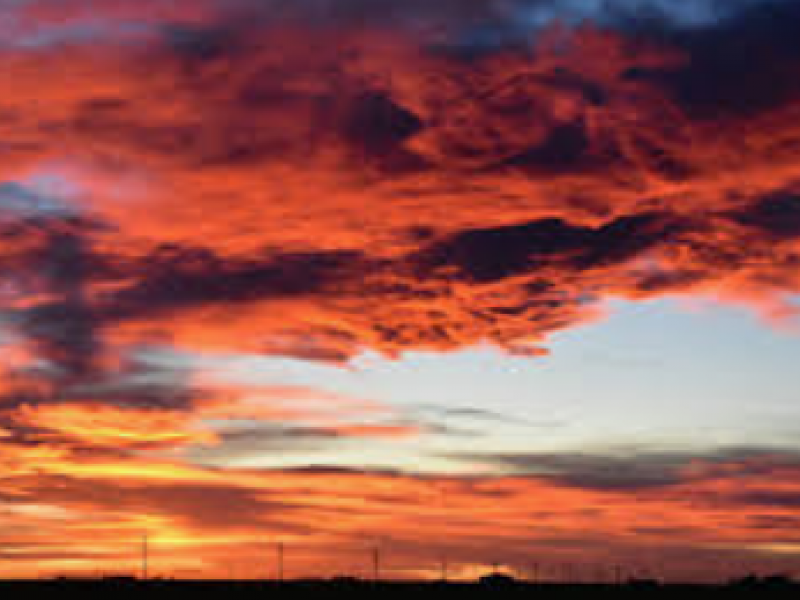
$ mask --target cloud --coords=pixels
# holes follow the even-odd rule
[[[172,248],[161,248],[156,254],[146,257],[142,262],[142,275],[136,286],[121,289],[103,302],[107,307],[100,307],[106,319],[125,319],[130,313],[137,317],[141,314],[178,311],[197,306],[221,304],[246,304],[255,300],[322,294],[359,262],[360,256],[355,253],[344,252],[280,254],[266,257],[260,261],[256,260],[237,262],[223,259],[208,251],[199,250],[191,251]]]
[[[644,568],[640,553],[646,547],[669,575],[701,579],[730,575],[718,560],[721,550],[752,565],[774,568],[783,560],[780,552],[763,552],[766,545],[796,544],[795,504],[784,500],[798,489],[797,453],[774,450],[769,454],[737,449],[711,459],[701,453],[684,461],[714,471],[714,476],[698,478],[690,473],[671,486],[578,487],[572,483],[535,475],[450,477],[321,468],[293,470],[216,469],[192,467],[146,457],[66,461],[53,456],[40,460],[35,475],[3,470],[5,501],[0,511],[14,510],[13,528],[2,530],[0,552],[24,570],[35,563],[43,573],[61,569],[75,574],[112,565],[136,567],[138,556],[127,541],[139,539],[143,527],[152,531],[151,542],[159,557],[159,569],[171,573],[191,567],[208,576],[223,573],[233,552],[242,567],[263,572],[264,537],[286,543],[294,576],[320,576],[349,571],[364,552],[363,539],[380,538],[392,568],[413,567],[415,575],[435,575],[443,551],[463,576],[473,576],[493,556],[514,567],[525,567],[533,551],[546,570],[569,561],[588,569],[611,561]],[[82,561],[81,546],[88,535],[93,539],[93,555]]]
[[[74,0],[10,0],[9,13],[15,23],[35,31],[82,27],[84,35],[101,33],[103,29],[88,29],[87,23],[154,25],[207,25],[229,20],[240,22],[246,19],[257,22],[294,21],[313,27],[380,27],[391,21],[393,26],[413,31],[442,29],[465,42],[482,43],[523,36],[558,21],[571,24],[586,21],[619,26],[642,21],[660,21],[678,28],[693,28],[711,25],[747,10],[767,4],[779,5],[785,0],[696,0],[678,5],[667,0],[506,0],[502,2],[491,0],[442,0],[434,4],[418,0],[399,2],[382,2],[378,0],[301,0],[288,4],[275,0],[201,0],[189,6],[152,0],[107,0],[99,3]]]
[[[681,483],[681,469],[688,457],[683,456],[661,455],[624,457],[583,454],[501,454],[485,456],[467,456],[459,458],[481,465],[505,471],[540,475],[566,485],[573,485],[581,488],[613,490],[632,490],[664,487]]]
[[[428,425],[390,421],[385,423],[347,423],[318,426],[291,425],[272,422],[230,424],[217,433],[219,444],[202,446],[193,446],[180,453],[194,464],[232,467],[264,463],[266,459],[281,462],[288,457],[303,461],[316,460],[330,462],[332,455],[350,445],[380,442],[405,442],[417,440],[421,435],[431,432],[443,433]]]
[[[15,412],[13,417],[16,425],[31,428],[30,437],[44,442],[65,444],[80,443],[97,447],[106,447],[116,450],[132,448],[146,449],[171,448],[182,445],[215,443],[218,438],[210,431],[191,423],[192,416],[185,413],[154,409],[123,409],[103,404],[92,404],[84,402],[75,404],[24,405]]]
[[[709,30],[674,32],[672,42],[681,46],[693,59],[684,68],[664,75],[664,81],[684,110],[691,115],[712,118],[731,113],[743,116],[751,116],[792,101],[797,97],[797,85],[791,75],[800,56],[800,45],[792,34],[789,22],[800,14],[797,5],[789,1],[767,1],[744,3],[735,18],[730,19]],[[745,64],[769,65],[763,69],[741,68]]]
[[[412,35],[383,30],[326,30],[314,39],[328,52],[311,52],[287,22],[273,21],[263,33],[240,24],[238,33],[205,29],[167,32],[161,42],[134,49],[113,47],[101,58],[77,43],[66,58],[47,51],[6,53],[11,74],[27,83],[4,101],[8,111],[32,97],[50,98],[53,108],[9,125],[8,137],[28,140],[15,155],[18,161],[38,163],[57,146],[66,171],[85,192],[72,208],[103,224],[105,230],[84,230],[72,241],[90,247],[115,268],[114,274],[85,273],[84,315],[70,321],[100,326],[107,336],[231,350],[254,349],[342,361],[368,347],[392,354],[416,348],[447,350],[487,340],[512,350],[544,341],[550,333],[596,317],[604,296],[642,298],[674,293],[707,294],[752,305],[770,315],[781,313],[781,295],[794,292],[797,242],[790,215],[796,175],[793,159],[794,69],[791,46],[760,34],[755,21],[733,18],[714,28],[665,34],[651,42],[583,29],[542,37],[536,48],[464,58],[417,46]],[[769,85],[746,87],[753,100],[747,114],[721,98],[700,98],[687,85],[713,92],[734,67],[703,63],[744,35],[756,55],[770,56]],[[32,308],[31,328],[61,320],[61,305]],[[24,73],[63,61],[57,81],[32,83]],[[149,78],[136,75],[143,56],[156,67]],[[121,177],[125,184],[108,200],[109,187]],[[686,59],[702,41],[701,61]],[[720,107],[711,118],[701,103]]]
[[[780,195],[768,197],[736,214],[735,217],[739,222],[773,238],[778,243],[788,240],[795,239],[800,235],[800,198],[792,194]]]
[[[455,455],[450,458],[504,473],[530,475],[553,481],[560,485],[585,489],[632,492],[704,483],[721,478],[771,477],[775,471],[783,469],[793,472],[797,469],[800,455],[791,449],[745,447],[730,447],[705,452],[645,451],[631,449],[608,453],[512,453]]]

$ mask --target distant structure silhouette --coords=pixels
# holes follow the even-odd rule
[[[729,584],[731,587],[743,589],[757,589],[778,590],[789,589],[797,585],[790,577],[784,574],[778,574],[760,577],[762,576],[752,574],[737,580],[734,580]]]
[[[380,548],[376,546],[373,550],[372,553],[373,579],[376,583],[381,580],[381,557]]]
[[[277,544],[277,581],[283,582],[285,578],[285,546],[283,542]]]
[[[499,588],[513,586],[517,584],[517,580],[513,577],[511,575],[494,570],[494,571],[479,578],[478,583],[484,586]]]
[[[531,562],[529,569],[529,581],[532,583],[539,583],[540,581],[539,564],[536,562]]]

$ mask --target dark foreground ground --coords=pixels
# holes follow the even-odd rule
[[[435,597],[474,597],[561,598],[685,598],[744,597],[750,598],[779,597],[800,598],[800,585],[784,581],[752,581],[724,586],[668,585],[641,582],[622,585],[560,584],[534,584],[503,581],[480,583],[379,583],[352,581],[316,581],[281,583],[273,582],[239,582],[139,581],[131,580],[71,581],[0,581],[0,600],[15,599],[26,600],[37,595],[48,598],[100,598],[118,600],[129,597],[164,598],[219,598],[225,600],[247,600],[251,598],[276,598],[312,595],[352,598],[365,597],[413,598],[423,595]]]

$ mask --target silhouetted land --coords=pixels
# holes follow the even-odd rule
[[[305,593],[326,594],[350,598],[379,596],[406,597],[417,594],[431,594],[437,597],[502,596],[536,598],[565,598],[572,597],[597,598],[686,598],[693,593],[708,597],[800,597],[800,585],[781,578],[751,579],[723,586],[709,586],[686,584],[659,585],[653,582],[634,582],[622,585],[600,584],[537,584],[518,582],[502,578],[476,583],[369,582],[344,578],[339,580],[276,582],[236,581],[183,581],[161,580],[140,581],[124,579],[92,580],[0,581],[0,599],[24,599],[41,593],[47,598],[109,598],[113,600],[130,597],[171,598],[184,595],[194,600],[199,597],[222,598],[226,600],[291,597]]]

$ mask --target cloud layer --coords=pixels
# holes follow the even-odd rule
[[[445,350],[486,340],[513,350],[542,342],[549,333],[595,317],[605,297],[647,298],[667,294],[706,294],[756,307],[775,320],[792,312],[784,297],[797,291],[796,163],[796,48],[781,26],[796,10],[781,4],[758,20],[745,16],[699,32],[667,29],[651,36],[583,29],[542,32],[534,46],[465,56],[423,45],[411,34],[378,27],[319,26],[310,42],[298,21],[273,17],[254,24],[175,25],[141,45],[79,40],[32,50],[7,50],[2,58],[10,92],[3,98],[5,203],[10,210],[4,244],[10,288],[23,288],[23,275],[51,260],[48,303],[30,307],[21,319],[32,335],[47,344],[80,347],[97,328],[108,338],[165,339],[193,347],[252,348],[346,358],[368,348],[392,353],[421,348]],[[23,183],[44,167],[57,172],[79,192],[43,201]],[[54,332],[47,319],[62,321],[68,311],[75,331]]]
[[[143,529],[150,532],[154,572],[164,575],[215,577],[225,576],[260,577],[271,567],[264,561],[275,549],[264,540],[286,544],[290,576],[366,575],[370,549],[378,542],[384,551],[387,572],[397,577],[437,577],[442,556],[449,560],[452,577],[475,577],[489,562],[500,562],[523,573],[534,560],[548,580],[563,577],[563,565],[569,562],[577,575],[613,579],[617,565],[624,565],[626,575],[635,576],[655,570],[664,577],[710,580],[733,575],[745,568],[769,572],[791,568],[799,542],[796,532],[800,487],[797,455],[776,450],[743,450],[660,460],[630,457],[629,464],[656,466],[671,462],[671,480],[658,482],[641,470],[640,486],[617,478],[613,485],[597,484],[609,474],[602,457],[552,457],[537,460],[580,474],[581,480],[563,483],[532,476],[423,477],[414,475],[315,468],[291,471],[240,470],[233,472],[197,468],[166,460],[96,457],[81,462],[39,451],[36,466],[19,467],[24,457],[3,465],[3,516],[12,525],[1,533],[3,564],[21,574],[135,570],[139,562],[137,542]]]

